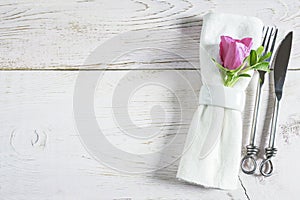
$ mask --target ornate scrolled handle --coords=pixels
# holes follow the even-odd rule
[[[272,175],[273,171],[273,165],[271,159],[272,158],[269,158],[265,159],[261,162],[260,167],[260,172],[263,176],[268,177]]]
[[[275,156],[277,152],[277,149],[273,147],[269,147],[265,149],[265,151],[266,159],[263,160],[260,165],[260,172],[263,176],[268,177],[272,175],[273,171],[273,164],[271,160],[271,158]]]
[[[252,144],[246,146],[247,150],[247,152],[243,159],[242,159],[241,163],[241,167],[242,171],[246,174],[253,174],[257,168],[256,157],[259,151],[258,147]]]
[[[255,159],[253,155],[245,155],[241,162],[241,167],[242,171],[246,174],[253,174],[255,171],[257,167],[257,164]]]

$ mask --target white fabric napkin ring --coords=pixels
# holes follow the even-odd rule
[[[245,92],[241,90],[233,88],[223,86],[219,85],[203,85],[201,88],[200,92],[199,103],[201,105],[208,105],[222,107],[230,109],[237,110],[241,112],[243,111],[245,102]]]

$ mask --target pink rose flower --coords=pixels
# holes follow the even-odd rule
[[[249,56],[253,42],[252,43],[252,38],[244,38],[241,40],[234,39],[228,36],[221,36],[220,48],[220,52],[219,52],[221,60],[223,66],[228,69],[233,70],[239,67],[243,62],[246,57]]]

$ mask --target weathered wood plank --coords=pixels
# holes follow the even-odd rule
[[[217,0],[207,1],[185,0],[152,1],[144,0],[61,1],[53,0],[39,2],[31,0],[23,0],[16,2],[4,0],[0,4],[0,70],[50,70],[45,72],[36,71],[26,72],[20,71],[0,72],[0,92],[1,112],[0,127],[0,199],[56,199],[120,199],[124,198],[147,199],[298,199],[297,189],[299,176],[297,156],[299,152],[299,106],[300,98],[298,93],[300,52],[299,43],[299,32],[300,3],[296,0],[287,0],[271,2],[266,0],[254,1],[223,1]],[[193,112],[197,105],[197,94],[201,84],[198,72],[194,70],[199,67],[198,52],[202,15],[210,11],[255,15],[262,19],[266,24],[277,25],[280,30],[279,40],[290,30],[294,30],[295,34],[289,73],[281,109],[279,133],[277,137],[278,155],[275,159],[275,174],[270,179],[241,175],[241,187],[236,191],[209,190],[179,182],[174,178],[177,170],[177,162]],[[112,162],[97,162],[83,145],[74,118],[74,92],[77,74],[83,72],[56,72],[51,70],[79,70],[102,70],[104,76],[95,91],[94,102],[95,115],[104,135],[112,145],[124,152],[140,155],[158,152],[162,157],[153,156],[146,162],[127,162],[134,170],[143,171],[169,165],[161,170],[144,173],[134,174],[118,165],[118,154]],[[247,108],[244,115],[244,144],[248,142],[253,94],[253,84],[248,91]],[[268,124],[271,114],[271,97],[267,97],[268,88],[265,87],[260,119]],[[268,126],[260,124],[258,138],[262,138],[259,147],[264,148]],[[142,136],[151,136],[146,138],[136,138],[140,132]],[[91,76],[102,71],[90,71]],[[133,95],[126,96],[126,91]],[[171,148],[165,150],[169,143]],[[112,99],[120,100],[115,103]]]
[[[192,68],[187,61],[195,63],[195,67],[199,67],[198,59],[199,36],[201,28],[201,17],[209,11],[224,12],[253,15],[262,19],[267,24],[276,25],[281,29],[279,40],[289,30],[300,31],[299,18],[300,3],[296,0],[289,0],[270,2],[266,0],[252,1],[228,1],[224,2],[219,0],[207,1],[185,0],[152,1],[146,0],[137,1],[133,0],[119,1],[115,0],[89,1],[60,1],[54,0],[37,2],[32,0],[24,0],[16,2],[4,0],[0,4],[0,53],[1,69],[52,69],[113,68],[131,69],[136,67],[143,68],[172,68],[172,64],[179,62],[182,68]],[[108,54],[119,55],[111,62],[105,62],[99,60],[93,65],[85,65],[85,60],[98,47],[104,48],[103,44],[109,40],[115,41],[123,35],[122,42],[117,43],[106,50]],[[290,65],[290,69],[299,69],[300,55],[300,50],[299,46],[300,38],[299,34],[295,34],[294,46]],[[153,45],[159,49],[146,50]],[[132,50],[129,52],[124,50],[124,46]],[[134,32],[124,36],[129,30]],[[135,38],[134,34],[138,34],[140,38]],[[140,53],[139,49],[147,49]],[[184,57],[179,58],[177,52]]]
[[[4,199],[21,199],[25,196],[29,199],[117,199],[121,198],[150,199],[246,199],[243,188],[233,191],[210,190],[182,183],[175,179],[178,162],[176,161],[167,167],[156,171],[136,174],[121,172],[128,169],[118,168],[118,163],[97,162],[89,153],[80,140],[80,134],[76,129],[76,124],[74,118],[74,89],[78,72],[0,72],[1,117],[0,126],[0,172],[1,182],[0,197]],[[193,95],[198,93],[201,83],[198,74],[193,70],[189,71],[155,70],[135,71],[108,71],[103,75],[96,88],[94,102],[95,113],[97,121],[107,139],[117,148],[137,155],[148,154],[155,152],[161,153],[167,161],[181,151],[192,114],[197,105],[197,98]],[[299,153],[299,98],[298,90],[299,78],[299,72],[288,72],[279,121],[280,128],[277,138],[278,156],[275,160],[275,175],[267,179],[257,177],[241,175],[241,179],[249,197],[255,199],[298,199],[297,193],[299,172],[297,168],[298,162],[294,159]],[[141,127],[141,136],[145,136],[143,131],[150,127],[154,135],[148,138],[140,139],[131,136],[136,125]],[[174,135],[178,135],[181,139],[168,153],[163,150]],[[248,141],[247,134],[250,125],[249,115],[252,109],[248,107],[245,111],[245,142]],[[268,88],[265,86],[263,95],[262,120],[268,103],[267,94]],[[123,107],[128,110],[131,122],[120,123],[120,119],[127,119]],[[130,163],[138,169],[148,169],[145,163]],[[253,85],[248,91],[249,106],[253,97]],[[119,104],[113,104],[113,99],[123,98]],[[150,163],[157,164],[157,157],[152,157]],[[96,72],[87,72],[92,76]],[[125,99],[128,92],[130,98]],[[260,122],[260,130],[264,129]],[[266,118],[271,118],[269,113]]]

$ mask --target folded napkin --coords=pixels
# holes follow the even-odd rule
[[[200,91],[199,105],[193,117],[185,144],[184,151],[179,166],[177,174],[177,178],[194,184],[198,184],[207,187],[226,189],[237,189],[238,177],[240,163],[242,139],[242,113],[245,102],[245,90],[250,81],[250,78],[242,78],[231,88],[223,86],[222,78],[219,70],[212,61],[211,58],[215,58],[220,64],[219,51],[220,36],[225,35],[237,39],[241,39],[247,37],[251,37],[253,41],[252,49],[255,49],[261,45],[261,40],[263,24],[260,20],[254,17],[241,16],[228,14],[221,14],[209,13],[203,17],[203,24],[200,42],[200,58],[201,72],[203,85]]]

